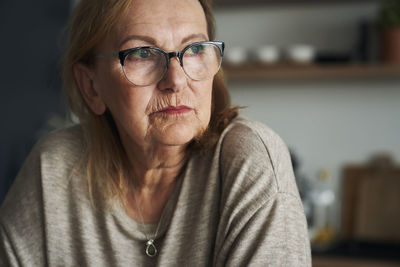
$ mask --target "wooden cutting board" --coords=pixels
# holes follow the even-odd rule
[[[342,189],[342,237],[346,240],[356,240],[386,242],[400,242],[400,168],[391,164],[376,164],[376,162],[371,162],[370,164],[362,166],[358,165],[344,167]]]

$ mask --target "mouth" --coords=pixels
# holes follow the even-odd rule
[[[161,109],[156,112],[157,113],[165,114],[170,115],[175,115],[184,114],[189,112],[193,110],[193,109],[189,107],[184,105],[179,105],[181,106],[168,106]]]

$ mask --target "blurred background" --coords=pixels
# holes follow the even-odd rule
[[[399,1],[369,0],[215,0],[215,14],[217,25],[217,39],[226,42],[226,52],[223,65],[233,104],[244,106],[243,115],[267,124],[283,138],[290,149],[297,180],[309,224],[309,233],[313,248],[314,266],[400,266],[400,6]],[[49,131],[70,124],[62,91],[59,65],[66,38],[64,27],[74,1],[61,0],[27,1],[2,0],[0,4],[0,24],[2,60],[0,75],[1,140],[0,145],[0,198],[1,202],[25,158],[38,138]]]

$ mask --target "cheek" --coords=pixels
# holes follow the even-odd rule
[[[201,118],[201,119],[204,123],[208,124],[210,119],[211,114],[212,96],[212,80],[210,81],[206,81],[202,82],[204,83],[199,89],[198,87],[198,92],[197,96],[199,107],[199,111]]]
[[[124,92],[123,87],[124,87],[123,74],[119,67],[115,64],[111,65],[106,62],[100,62],[96,68],[96,78],[93,85],[97,88],[100,95],[103,100],[108,107],[112,105],[113,102],[115,102],[117,97]]]
[[[102,98],[107,107],[110,108],[113,113],[119,113],[119,115],[137,116],[138,115],[145,112],[146,105],[152,95],[145,92],[150,91],[143,87],[137,87],[131,84],[125,77],[119,65],[110,67],[108,66],[102,69],[100,68],[97,76],[98,80],[97,84]],[[125,113],[127,114],[120,114]]]

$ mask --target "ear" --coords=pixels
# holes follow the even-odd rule
[[[89,67],[84,64],[80,63],[76,63],[73,67],[73,71],[76,82],[86,103],[94,113],[98,115],[102,115],[106,110],[106,106],[99,94],[94,86],[93,76],[93,71]]]

